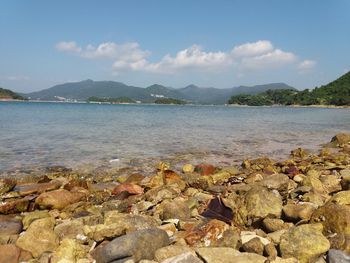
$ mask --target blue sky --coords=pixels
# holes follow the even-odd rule
[[[251,85],[275,82],[284,82],[300,89],[311,88],[324,84],[338,77],[350,69],[350,0],[265,0],[226,1],[186,0],[168,1],[164,0],[132,1],[85,1],[1,0],[0,5],[0,86],[23,92],[38,90],[69,81],[78,81],[86,79],[103,80],[113,80],[144,87],[156,83],[179,88],[193,83],[200,86],[226,88],[241,85]]]

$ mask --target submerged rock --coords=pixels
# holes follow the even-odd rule
[[[142,259],[153,259],[156,250],[162,247],[169,245],[170,241],[165,231],[155,228],[138,231],[124,235],[113,240],[107,244],[103,246],[98,247],[90,254],[96,259],[97,263],[107,263],[115,260],[122,259],[132,259],[137,262]]]

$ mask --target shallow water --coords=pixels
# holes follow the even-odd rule
[[[62,165],[73,168],[88,164],[92,167],[103,165],[121,167],[130,165],[141,166],[154,163],[160,159],[181,162],[194,162],[207,161],[217,164],[228,164],[234,161],[265,155],[278,159],[285,158],[293,148],[300,147],[315,150],[323,143],[328,142],[335,133],[350,131],[350,109],[298,108],[272,107],[189,106],[151,105],[114,105],[18,102],[0,102],[0,171],[19,169],[40,166]]]

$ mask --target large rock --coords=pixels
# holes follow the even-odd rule
[[[263,180],[259,182],[259,184],[268,188],[269,189],[274,189],[279,191],[282,193],[287,193],[288,189],[289,182],[289,178],[287,175],[283,174],[273,174],[263,178]]]
[[[11,201],[0,203],[0,214],[13,214],[27,211],[30,201],[30,199],[26,198],[21,198],[23,199],[19,199]]]
[[[57,181],[50,181],[52,182],[43,183],[25,184],[21,185],[17,185],[13,190],[19,193],[19,195],[24,196],[37,193],[42,193],[48,191],[54,190],[60,187],[61,186],[61,182]]]
[[[195,256],[196,255],[194,251],[190,248],[188,246],[172,245],[170,246],[168,246],[160,248],[155,251],[155,255],[154,259],[159,262],[161,262],[169,258],[175,257],[184,253],[190,253]]]
[[[200,259],[191,253],[189,252],[185,253],[183,253],[179,255],[169,258],[166,259],[162,261],[160,261],[158,262],[165,263],[204,263]]]
[[[327,256],[327,262],[330,263],[349,263],[350,261],[350,255],[340,250],[330,249]]]
[[[350,234],[350,207],[345,205],[339,205],[335,203],[330,202],[325,205],[317,209],[313,214],[311,218],[311,222],[319,222],[323,224],[325,233],[337,233]]]
[[[332,196],[331,200],[330,201],[340,205],[350,205],[350,190],[346,191],[341,191]]]
[[[16,243],[17,246],[32,253],[33,257],[38,257],[44,252],[49,251],[53,251],[57,248],[58,244],[58,236],[54,233],[53,229],[55,224],[55,220],[51,217],[39,219],[32,223],[24,234],[19,237]]]
[[[107,225],[117,224],[118,225],[124,225],[127,231],[130,232],[143,229],[152,228],[158,226],[158,223],[153,217],[145,215],[140,215],[126,214],[120,213],[117,211],[109,211],[105,213],[104,218],[104,224]]]
[[[97,247],[92,253],[93,258],[99,263],[107,263],[115,260],[122,259],[132,259],[137,262],[142,259],[153,259],[155,251],[160,248],[169,245],[170,241],[166,232],[157,228],[153,228],[151,229],[141,230],[136,232],[130,233],[120,237],[116,238],[107,244],[103,246]]]
[[[21,249],[16,246],[12,244],[8,244],[4,245],[0,245],[0,263],[18,263],[20,258]]]
[[[85,197],[85,194],[80,192],[70,192],[64,189],[58,189],[60,190],[55,190],[50,192],[46,192],[39,195],[36,200],[36,204],[43,208],[58,209],[62,209],[69,205],[77,202],[81,200]]]
[[[213,165],[205,163],[201,163],[201,164],[196,165],[194,171],[200,174],[201,175],[210,175],[214,173],[215,171],[215,167]]]
[[[350,143],[350,134],[348,133],[338,133],[340,134],[336,134],[331,140],[331,143],[329,145],[335,146],[339,146],[341,147],[346,145]]]
[[[196,251],[199,256],[207,263],[264,263],[266,259],[265,257],[252,253],[242,253],[232,248],[220,247],[213,247],[215,248],[210,247],[204,248],[197,248]]]
[[[191,211],[188,206],[184,201],[180,200],[173,200],[175,201],[170,201],[162,203],[162,210],[163,208],[162,214],[162,218],[163,220],[172,219],[180,219],[185,220],[190,218],[191,216]]]
[[[321,255],[329,250],[330,244],[326,237],[322,235],[323,226],[320,224],[305,224],[307,225],[302,225],[292,228],[281,237],[280,248],[281,253],[283,258],[295,257],[302,263],[306,263],[311,262],[316,259]]]
[[[269,191],[266,187],[254,187],[246,193],[245,198],[245,204],[247,211],[248,217],[254,219],[262,219],[268,216],[279,218],[281,216],[282,208],[282,200],[281,196],[277,193]]]
[[[84,226],[83,222],[80,220],[68,220],[64,222],[63,222],[60,224],[56,225],[55,229],[54,227],[54,232],[57,234],[60,239],[67,238],[76,238],[77,235],[83,235],[84,233],[84,229],[83,231]]]
[[[263,223],[263,226],[266,232],[269,233],[284,229],[288,229],[293,224],[289,223],[285,223],[283,220],[275,218],[265,218],[262,223]]]

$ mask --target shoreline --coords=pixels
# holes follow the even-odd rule
[[[52,167],[43,175],[34,175],[23,179],[9,177],[0,179],[0,254],[7,260],[17,258],[22,262],[61,262],[97,263],[118,260],[138,261],[158,263],[186,261],[199,263],[220,261],[226,263],[235,261],[254,262],[308,262],[312,260],[334,257],[335,253],[346,258],[350,248],[347,242],[341,242],[350,224],[350,134],[338,134],[315,155],[300,148],[294,149],[288,159],[275,161],[267,157],[245,160],[239,165],[215,166],[208,163],[192,164],[187,162],[179,169],[161,161],[154,167],[151,176],[128,170],[121,174],[106,174],[102,171],[84,174],[62,167]]]

